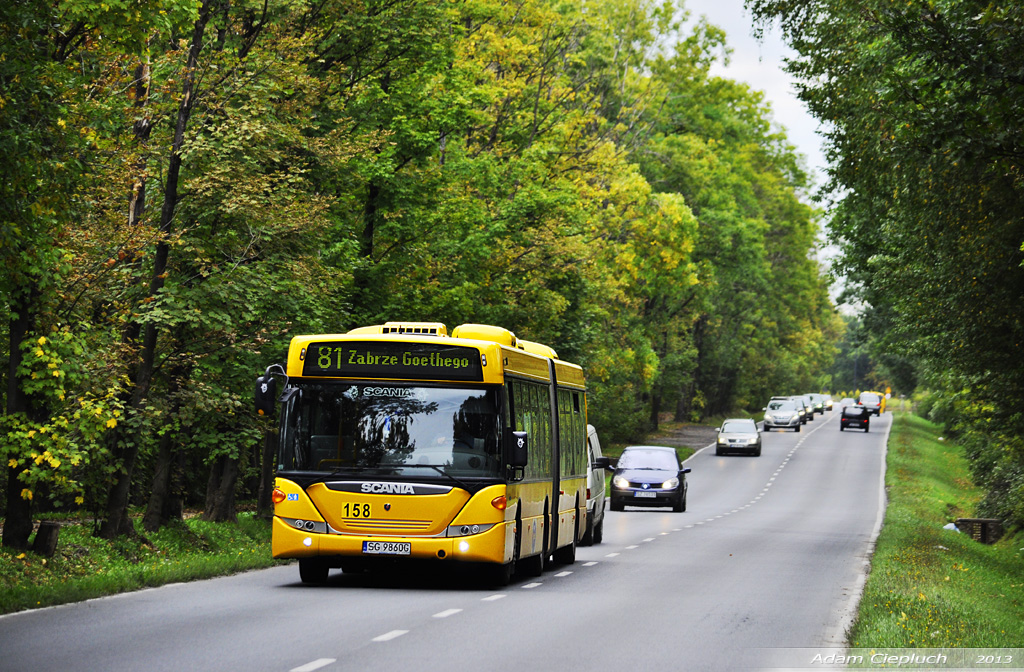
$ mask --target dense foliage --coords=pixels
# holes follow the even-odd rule
[[[27,543],[33,505],[94,511],[103,537],[132,533],[129,506],[144,506],[147,531],[180,516],[183,502],[204,502],[208,519],[232,518],[236,493],[254,497],[272,465],[261,442],[271,426],[250,413],[252,380],[270,363],[282,360],[291,334],[340,331],[389,319],[494,323],[546,344],[588,370],[591,421],[611,440],[631,437],[671,410],[683,419],[759,403],[770,394],[812,388],[827,370],[841,329],[813,255],[817,214],[806,204],[807,176],[759,92],[708,73],[725,51],[722,31],[704,23],[683,31],[683,7],[651,0],[517,0],[334,0],[267,3],[245,0],[29,0],[0,6],[0,151],[3,158],[0,299],[10,314],[3,331],[6,388],[0,456],[6,469],[4,545]]]
[[[874,356],[906,385],[922,380],[943,402],[936,405],[950,429],[964,433],[976,478],[990,492],[981,510],[1024,526],[1024,314],[1020,301],[1024,293],[1024,172],[1024,128],[1019,121],[1024,104],[1024,5],[1018,0],[995,3],[978,0],[915,0],[905,3],[871,0],[853,3],[830,0],[750,0],[758,17],[778,21],[799,55],[790,68],[803,81],[802,96],[812,111],[830,127],[831,193],[836,201],[829,224],[833,238],[842,245],[840,268],[868,308],[863,319]]]

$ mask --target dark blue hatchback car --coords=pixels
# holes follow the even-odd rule
[[[659,446],[629,446],[624,449],[617,463],[611,482],[610,507],[613,511],[622,511],[625,506],[671,506],[674,511],[681,512],[686,510],[687,485],[685,475],[692,469],[682,466],[674,448]]]

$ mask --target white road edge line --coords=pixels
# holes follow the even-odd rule
[[[321,658],[301,666],[293,668],[288,672],[313,672],[316,670],[331,664],[338,660],[334,658]]]

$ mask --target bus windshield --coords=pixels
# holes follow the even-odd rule
[[[434,387],[375,382],[371,383],[299,383],[300,391],[287,406],[281,441],[279,470],[304,472],[397,474],[427,477],[438,473],[458,477],[498,477],[502,472],[500,419],[497,389]]]

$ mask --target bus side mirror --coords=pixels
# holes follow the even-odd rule
[[[528,440],[526,432],[518,431],[513,431],[511,434],[512,447],[510,464],[515,469],[521,469],[526,467],[528,463]]]
[[[276,390],[277,384],[276,380],[269,375],[265,375],[256,378],[255,399],[255,407],[258,415],[273,415],[275,408],[277,395]]]

